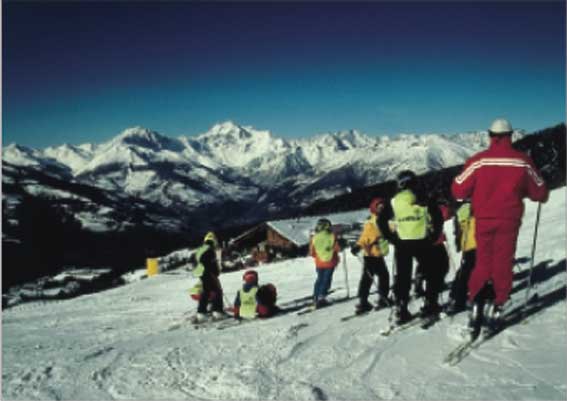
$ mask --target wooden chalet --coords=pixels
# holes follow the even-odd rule
[[[271,221],[261,223],[229,241],[229,251],[241,256],[247,255],[257,263],[265,263],[273,260],[307,255],[310,239],[319,216],[309,216],[301,218]],[[333,231],[340,236],[346,238],[357,236],[362,228],[361,222],[365,220],[367,212],[363,210],[332,215]]]
[[[270,222],[264,222],[252,228],[233,239],[229,243],[229,248],[243,254],[251,254],[255,261],[259,263],[269,262],[275,258],[282,258],[293,257],[307,254],[308,242],[299,242],[288,236],[280,231]]]

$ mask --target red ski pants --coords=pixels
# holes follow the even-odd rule
[[[517,238],[521,222],[515,220],[493,219],[478,219],[476,222],[476,229],[475,238],[477,243],[476,258],[476,264],[468,283],[469,289],[469,301],[473,301],[475,297],[484,286],[487,281],[492,280],[495,294],[494,304],[498,305],[502,305],[508,300],[509,294],[512,288],[513,276],[513,262],[515,254]]]

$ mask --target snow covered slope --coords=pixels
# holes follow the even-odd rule
[[[173,271],[108,291],[52,304],[29,304],[4,311],[2,315],[3,371],[3,399],[72,399],[107,400],[111,399],[178,400],[194,399],[235,400],[358,400],[381,399],[561,400],[567,397],[567,354],[565,242],[565,188],[553,191],[550,201],[543,206],[536,255],[533,293],[537,293],[542,304],[539,311],[483,344],[457,366],[449,367],[442,360],[460,341],[459,331],[466,321],[466,314],[457,315],[453,320],[445,319],[426,331],[415,327],[388,337],[380,336],[379,331],[387,326],[388,312],[382,311],[341,323],[340,317],[352,313],[356,300],[340,301],[346,294],[342,267],[336,271],[333,282],[335,305],[300,317],[294,313],[223,330],[209,328],[195,329],[182,318],[195,312],[196,304],[188,298],[187,290],[194,281],[186,271]],[[280,305],[311,295],[314,278],[313,262],[308,257],[258,267],[260,282],[277,284]],[[536,206],[529,202],[518,242],[516,278],[509,309],[524,302],[526,271],[529,267]],[[241,284],[242,271],[220,275],[227,295],[231,300]],[[348,284],[353,295],[361,272],[359,261],[347,252]],[[451,241],[449,245],[453,265],[460,261]],[[409,308],[415,311],[421,305],[414,301]],[[451,237],[451,226],[447,223],[446,231]],[[386,260],[391,270],[391,255]]]

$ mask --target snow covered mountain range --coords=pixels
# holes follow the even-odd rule
[[[218,208],[230,209],[232,225],[263,218],[295,208],[305,207],[320,199],[328,199],[351,190],[391,179],[401,170],[410,169],[419,174],[463,163],[470,155],[486,147],[488,139],[485,131],[453,135],[408,135],[371,137],[354,130],[323,134],[309,139],[289,140],[275,137],[271,132],[229,122],[214,125],[208,132],[192,137],[171,138],[141,127],[130,128],[103,144],[64,145],[38,150],[12,144],[3,149],[3,184],[21,183],[29,171],[41,172],[64,182],[88,185],[105,192],[138,200],[146,205],[154,205],[172,211],[171,219],[155,218],[152,222],[168,229],[180,229],[186,214],[215,212],[213,219],[225,220],[226,214]],[[28,180],[24,186],[26,192],[57,198],[78,196],[67,189],[53,188],[43,182]],[[93,212],[88,217],[82,209],[77,214],[87,228],[104,230],[105,224],[100,224],[102,217]],[[516,139],[524,136],[524,132],[516,132]]]

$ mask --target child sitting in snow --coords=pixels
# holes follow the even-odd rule
[[[257,317],[265,318],[271,316],[277,312],[276,300],[277,296],[276,288],[272,284],[268,284],[258,287],[258,275],[256,271],[252,270],[247,270],[243,276],[243,286],[237,293],[234,303],[234,317],[238,319],[253,319]]]

